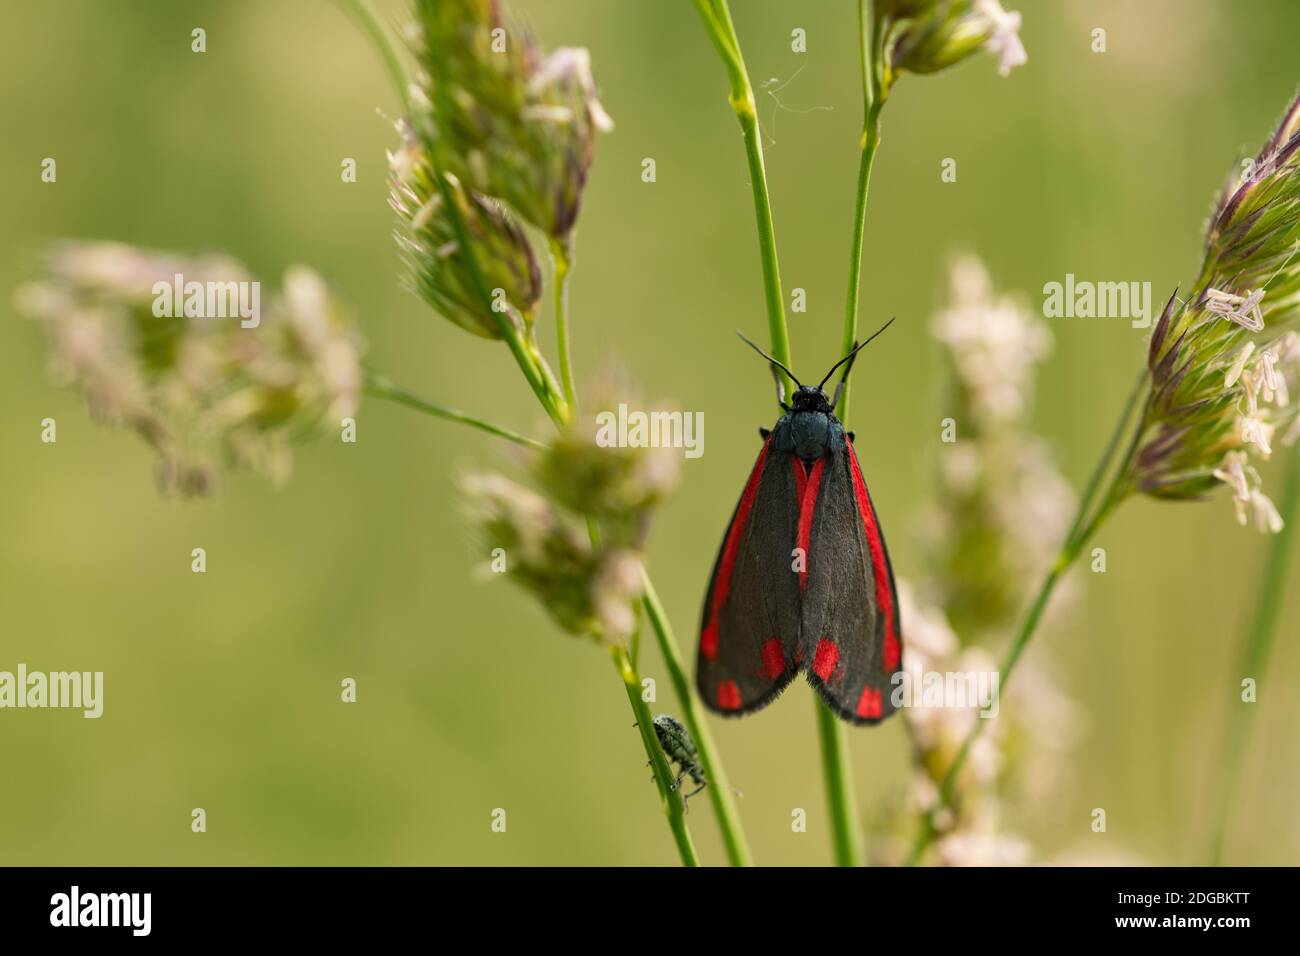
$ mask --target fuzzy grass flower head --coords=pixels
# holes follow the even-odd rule
[[[636,606],[643,592],[640,554],[636,549],[608,543],[594,543],[577,525],[538,493],[500,475],[488,473],[469,476],[461,484],[484,545],[504,558],[506,575],[534,596],[564,632],[610,642],[624,640],[636,626]]]
[[[949,268],[949,305],[934,318],[933,335],[943,345],[953,366],[953,382],[974,414],[989,422],[1019,420],[1032,398],[1031,378],[1034,367],[1051,353],[1052,339],[1043,322],[1033,316],[1021,297],[996,293],[984,264],[974,255],[962,255]]]
[[[519,215],[556,240],[566,239],[576,222],[598,132],[612,129],[613,124],[598,101],[587,50],[563,47],[544,57],[531,33],[497,0],[416,0],[413,50],[423,70],[419,93],[427,112],[415,122],[417,131],[434,146],[433,153],[472,190],[505,200]]]
[[[521,331],[532,326],[543,293],[539,264],[520,226],[499,202],[465,189],[454,175],[445,176],[446,190],[441,189],[427,150],[404,121],[398,125],[403,144],[390,155],[390,205],[399,217],[398,243],[407,266],[409,286],[437,312],[468,331],[487,338],[504,338],[503,323],[510,323]],[[460,227],[469,240],[467,249],[462,244]],[[485,299],[480,281],[492,298]]]
[[[1002,632],[1027,599],[1023,583],[1047,561],[1068,524],[1075,498],[1042,440],[1030,431],[1026,420],[1033,393],[1033,379],[1039,364],[1051,353],[1052,338],[1043,320],[1031,313],[1021,297],[996,292],[986,268],[978,258],[967,253],[950,264],[948,304],[936,314],[932,329],[948,370],[944,413],[953,419],[956,441],[941,445],[938,499],[927,515],[926,553],[936,581],[935,597],[958,631],[969,639]]]
[[[1249,172],[1225,191],[1217,203],[1207,232],[1205,262],[1187,301],[1171,296],[1152,335],[1148,358],[1151,393],[1144,415],[1140,447],[1131,468],[1131,489],[1157,497],[1183,499],[1204,497],[1226,483],[1232,491],[1239,520],[1267,532],[1279,530],[1282,522],[1263,490],[1250,459],[1268,459],[1278,438],[1289,444],[1298,437],[1296,396],[1300,391],[1300,340],[1293,330],[1271,335],[1267,329],[1294,322],[1300,315],[1300,99],[1296,99],[1275,133],[1246,168]]]
[[[887,824],[899,836],[914,831],[916,819],[934,809],[940,784],[973,725],[982,719],[974,708],[950,706],[952,701],[932,707],[922,699],[922,704],[903,709],[912,751],[912,777],[906,800],[896,810],[896,815]],[[1001,719],[994,721],[990,732],[976,740],[956,790],[957,798],[935,821],[942,841],[982,833],[990,836],[997,831],[1002,801],[999,790],[1004,781],[1007,756],[1003,751],[1008,723]],[[977,648],[959,649],[957,638],[938,607],[919,603],[911,587],[899,586],[899,598],[908,620],[921,625],[919,637],[925,649],[914,651],[910,637],[903,664],[914,682],[923,681],[926,673],[975,673],[992,671],[994,664],[985,651]],[[897,843],[881,862],[897,866],[904,845]],[[972,865],[944,859],[940,850],[940,861],[948,865]],[[1018,840],[1013,834],[1001,833],[1006,840]]]
[[[534,491],[496,474],[474,475],[462,484],[474,517],[488,548],[505,548],[509,576],[535,596],[566,631],[612,642],[626,637],[635,626],[636,604],[642,594],[641,554],[653,515],[675,488],[680,470],[680,454],[671,449],[606,447],[595,442],[596,428],[575,423],[564,427],[546,449],[527,455],[526,464]],[[594,540],[588,530],[594,525],[601,530]]]
[[[674,490],[680,478],[681,452],[669,447],[623,447],[602,445],[597,438],[599,429],[591,416],[579,419],[562,431],[546,451],[539,454],[533,462],[533,470],[540,486],[557,502],[574,512],[598,521],[610,541],[638,548],[644,542],[652,515]],[[593,408],[605,407],[596,391]]]
[[[62,243],[48,256],[46,276],[19,289],[18,308],[44,325],[52,345],[52,369],[58,378],[81,389],[95,418],[134,429],[159,455],[158,477],[162,489],[189,495],[210,491],[221,465],[257,469],[280,481],[288,477],[293,442],[338,425],[357,410],[362,380],[357,339],[348,317],[316,274],[302,266],[289,269],[283,291],[259,317],[255,327],[243,327],[238,317],[157,313],[158,287],[172,284],[177,275],[200,288],[227,290],[254,282],[245,268],[234,260],[216,256],[193,258],[141,250],[118,243]]]
[[[953,418],[956,440],[942,445],[935,498],[926,515],[921,586],[917,590],[900,580],[898,592],[905,619],[913,623],[903,658],[914,687],[938,676],[996,673],[985,648],[1004,644],[1029,596],[1028,581],[1052,560],[1075,506],[1075,494],[1058,470],[1046,443],[1030,429],[1028,419],[1035,374],[1052,347],[1050,332],[1019,296],[998,293],[981,260],[967,253],[950,263],[948,300],[932,324],[945,369],[944,414]],[[882,862],[903,863],[908,838],[923,820],[933,831],[934,848],[915,860],[953,866],[1027,861],[1029,846],[1010,826],[1003,808],[1031,806],[1030,784],[1059,764],[1061,715],[1073,713],[1074,705],[1053,682],[1037,681],[1039,691],[989,721],[989,732],[975,738],[942,810],[938,809],[942,788],[969,734],[985,720],[970,709],[932,705],[924,698],[904,714],[912,751],[912,783],[907,799],[890,820]],[[1021,666],[1037,670],[1032,660]]]
[[[931,818],[937,832],[929,861],[946,866],[1024,864],[1030,861],[1030,844],[1014,830],[1006,808],[1025,806],[1031,784],[1055,774],[1061,751],[1076,740],[1077,706],[1053,684],[1040,681],[1029,701],[991,721],[989,732],[975,739],[949,804]],[[903,710],[912,752],[912,777],[904,797],[883,821],[878,845],[879,863],[894,866],[904,862],[908,836],[914,832],[918,821],[935,811],[941,784],[973,726],[983,720],[973,708],[928,705],[923,696],[921,704]],[[903,611],[914,626],[904,653],[904,667],[918,687],[927,673],[960,674],[991,672],[996,665],[984,649],[964,647],[939,607],[925,603],[908,583],[900,580],[898,592]],[[1038,792],[1039,800],[1055,794]]]
[[[588,636],[603,641],[623,640],[635,625],[635,605],[642,593],[640,558],[632,549],[596,546],[539,494],[498,474],[469,475],[461,485],[485,545],[492,550],[501,549],[507,576],[536,597],[559,626],[568,634]]]

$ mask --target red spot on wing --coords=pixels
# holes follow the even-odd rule
[[[702,631],[700,641],[700,651],[705,658],[711,661],[716,660],[718,652],[718,633],[715,615],[711,615],[711,619]]]
[[[856,708],[857,716],[870,719],[879,718],[882,712],[882,704],[881,691],[868,687],[863,690]]]
[[[718,683],[716,703],[719,708],[726,710],[734,710],[741,708],[741,698],[738,686],[734,680],[725,680]]]
[[[807,590],[807,576],[810,557],[809,553],[811,532],[817,499],[826,459],[822,458],[817,460],[805,483],[799,490],[800,507],[797,534],[797,546],[803,555],[803,568],[799,573],[800,590]],[[796,469],[802,471],[803,467],[797,455],[794,460]]]
[[[784,654],[780,637],[773,637],[765,642],[762,647],[762,657],[766,676],[772,680],[782,675],[786,669]]]
[[[823,682],[828,682],[834,672],[839,656],[838,646],[827,638],[822,638],[816,648],[812,670]]]
[[[868,544],[873,573],[877,608],[884,620],[884,643],[882,661],[885,671],[892,673],[897,669],[902,654],[896,627],[896,617],[885,549],[869,494],[854,451],[849,444],[849,452],[855,497]]]
[[[718,653],[718,615],[729,594],[736,559],[742,535],[750,515],[762,475],[765,461],[771,442],[770,436],[765,443],[748,479],[735,515],[725,540],[712,594],[708,621],[701,634],[700,649],[702,656],[711,661],[716,660]]]

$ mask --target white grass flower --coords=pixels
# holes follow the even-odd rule
[[[998,58],[998,69],[1000,76],[1007,77],[1013,68],[1027,63],[1027,54],[1019,36],[1021,24],[1021,16],[1019,12],[1006,12],[997,0],[976,0],[976,9],[992,22],[991,33],[985,43],[986,49]]]
[[[1251,491],[1249,503],[1256,528],[1262,533],[1276,534],[1282,530],[1284,523],[1282,518],[1271,500],[1257,488]]]
[[[1248,331],[1261,332],[1264,328],[1261,304],[1264,294],[1264,289],[1248,290],[1245,296],[1238,295],[1210,287],[1206,290],[1205,309],[1211,313],[1235,323]]]
[[[1032,367],[1051,351],[1052,339],[1044,324],[1033,316],[1021,300],[1011,296],[996,296],[984,265],[973,256],[964,256],[953,263],[950,272],[950,306],[936,316],[933,329],[935,336],[949,348],[961,383],[969,390],[972,402],[980,413],[996,419],[1019,418],[1026,409],[1031,393],[1029,382]]]
[[[1260,489],[1260,477],[1257,471],[1249,465],[1247,454],[1239,449],[1227,453],[1222,463],[1213,471],[1213,475],[1232,489],[1234,508],[1238,523],[1242,525],[1253,523],[1258,531],[1265,533],[1276,533],[1282,529],[1283,521],[1272,501]]]
[[[903,653],[904,670],[926,670],[955,653],[959,645],[958,639],[948,623],[941,610],[931,605],[922,605],[917,602],[914,589],[910,581],[899,577],[896,583],[898,593],[900,618],[908,622],[907,638]]]
[[[1229,368],[1225,376],[1225,388],[1232,388],[1236,383],[1246,368],[1246,364],[1256,350],[1256,344],[1252,341],[1248,341],[1242,348],[1233,363]]]
[[[614,129],[614,123],[597,98],[589,51],[585,48],[563,47],[557,49],[547,56],[538,69],[529,79],[528,90],[534,96],[544,96],[549,87],[573,80],[584,95],[585,105],[594,126],[598,131],[609,132]]]
[[[1272,403],[1283,408],[1289,404],[1290,398],[1286,379],[1280,368],[1280,354],[1282,342],[1278,341],[1261,352],[1258,365],[1262,385],[1261,389],[1264,401]]]
[[[937,851],[941,865],[955,867],[993,867],[1024,866],[1029,862],[1030,845],[1022,838],[1001,833],[954,833],[940,839],[937,844]]]
[[[1253,444],[1257,446],[1262,457],[1267,458],[1272,454],[1271,440],[1275,427],[1251,416],[1243,416],[1238,420],[1239,432],[1241,441],[1247,444]]]
[[[1235,498],[1239,501],[1245,501],[1250,496],[1250,486],[1247,475],[1247,470],[1252,471],[1247,464],[1247,457],[1245,451],[1235,450],[1227,453],[1222,463],[1212,471],[1213,476],[1231,487]]]
[[[1007,12],[997,0],[880,0],[877,9],[890,40],[886,47],[889,52],[887,83],[903,73],[930,74],[939,72],[964,60],[983,49],[997,58],[999,74],[1006,77],[1013,68],[1027,63],[1027,55],[1019,34],[1021,19],[1019,12]]]

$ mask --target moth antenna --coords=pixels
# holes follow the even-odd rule
[[[861,343],[855,345],[851,351],[833,366],[819,384],[819,390],[839,367],[847,362],[849,366],[845,371],[841,379],[841,386],[847,378],[854,360],[858,352],[887,329],[895,321],[895,317],[891,317],[883,326]]]
[[[803,387],[795,375],[783,364],[765,352],[758,346],[737,329],[737,335],[748,345],[761,356],[765,358],[772,365],[778,367],[786,373],[795,383],[799,388]]]
[[[770,364],[769,368],[777,389],[778,404],[784,411],[789,411],[789,407],[786,402],[785,385],[780,372],[775,364]]]

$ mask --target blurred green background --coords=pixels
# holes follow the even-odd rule
[[[400,289],[384,177],[398,101],[367,38],[329,1],[3,0],[0,34],[0,311],[0,668],[104,670],[106,715],[96,722],[69,711],[0,711],[0,864],[667,864],[676,862],[622,692],[605,654],[560,634],[522,592],[474,573],[481,558],[452,489],[462,469],[507,463],[499,442],[371,399],[362,409],[358,445],[328,441],[303,449],[286,489],[243,475],[201,504],[162,500],[153,489],[153,456],[136,437],[92,424],[78,396],[49,384],[41,330],[12,312],[12,292],[52,237],[113,238],[157,249],[230,251],[273,285],[291,262],[318,267],[358,314],[373,364],[415,390],[542,436],[547,428],[503,347],[464,335]],[[942,414],[929,319],[944,294],[946,257],[961,248],[983,255],[999,288],[1038,291],[1052,279],[1151,280],[1157,300],[1196,272],[1208,206],[1238,154],[1256,149],[1295,90],[1300,7],[1291,1],[1019,2],[1030,63],[1004,80],[984,54],[939,77],[906,78],[889,102],[868,217],[862,323],[899,315],[898,325],[857,368],[857,441],[901,576],[915,574],[918,524]],[[706,449],[657,523],[648,560],[688,658],[714,549],[757,448],[756,428],[776,418],[769,377],[732,330],[766,338],[750,193],[722,67],[687,1],[520,0],[546,46],[587,45],[616,131],[601,140],[579,230],[573,332],[582,375],[619,362],[653,395],[707,414]],[[1223,499],[1204,505],[1129,504],[1103,534],[1110,571],[1086,576],[1076,614],[1049,638],[1062,674],[1090,717],[1067,787],[1008,821],[1033,840],[1037,860],[1094,850],[1176,865],[1202,860],[1224,719],[1237,695],[1237,655],[1265,550]],[[820,373],[837,357],[861,113],[852,4],[737,0],[734,12],[753,80],[791,80],[780,94],[786,113],[760,91],[784,285],[808,290],[809,311],[790,318],[796,372]],[[800,682],[771,708],[743,722],[712,721],[758,862],[813,865],[830,859],[810,692]],[[1091,468],[1143,355],[1145,333],[1114,319],[1057,319],[1033,417],[1076,486]],[[1300,601],[1287,601],[1229,842],[1228,862],[1287,865],[1300,859],[1297,744]],[[904,727],[898,721],[849,733],[864,820],[908,781]],[[706,800],[688,818],[706,863],[724,859]],[[660,681],[659,709],[678,710],[652,645],[642,670]],[[809,809],[809,833],[790,833],[790,808]],[[358,679],[359,703],[338,703],[342,677]],[[57,418],[59,443],[40,444],[39,420]],[[190,548],[207,548],[208,574],[190,573]],[[358,159],[359,183],[340,183],[341,158]],[[1109,833],[1090,833],[1091,808],[1107,808]],[[941,158],[958,159],[958,182],[940,183]],[[190,808],[207,809],[208,833],[190,832]],[[45,156],[58,159],[58,184],[39,181]],[[508,833],[490,832],[492,808],[508,809]],[[1089,51],[1091,29],[1108,30],[1108,53]],[[207,54],[189,52],[193,27],[207,29]],[[807,30],[808,54],[790,52],[792,28]],[[656,159],[658,182],[641,182],[642,158]]]

